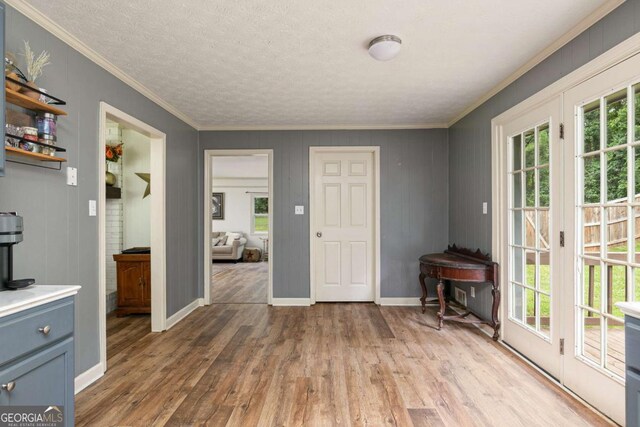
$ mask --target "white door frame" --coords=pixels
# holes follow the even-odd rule
[[[268,255],[268,298],[267,303],[271,306],[273,297],[273,241],[274,237],[273,228],[274,209],[273,196],[273,149],[210,149],[204,151],[204,192],[203,196],[204,204],[204,228],[203,251],[204,269],[203,286],[204,304],[209,305],[212,303],[210,290],[211,284],[211,202],[210,202],[212,189],[211,180],[211,161],[213,157],[232,156],[268,155],[268,186],[269,208],[268,222],[269,226]]]
[[[369,153],[373,154],[374,176],[374,257],[373,261],[374,269],[373,279],[374,291],[374,302],[380,305],[380,279],[381,275],[380,270],[380,146],[313,146],[309,148],[309,212],[310,220],[309,225],[310,247],[310,303],[315,305],[316,301],[315,266],[315,248],[314,250],[315,232],[314,228],[315,214],[314,197],[312,197],[314,190],[315,164],[315,155],[319,153],[325,153],[338,152]]]
[[[99,311],[100,361],[104,373],[107,369],[106,356],[106,202],[106,187],[103,182],[106,171],[105,147],[106,143],[106,122],[107,118],[122,124],[143,134],[150,138],[150,163],[151,185],[153,189],[153,196],[151,200],[150,236],[151,240],[151,332],[160,332],[166,330],[166,208],[165,204],[166,194],[166,134],[126,113],[104,102],[100,102],[99,121],[98,173],[99,201],[98,205],[99,243]]]

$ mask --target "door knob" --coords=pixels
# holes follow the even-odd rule
[[[320,238],[322,237],[322,233],[321,232],[317,232],[316,235],[319,239]]]
[[[52,328],[48,325],[45,326],[38,329],[38,331],[42,333],[44,335],[48,335],[50,333],[51,329]]]
[[[1,388],[9,392],[13,391],[15,388],[15,381],[12,381],[6,384],[2,384]]]

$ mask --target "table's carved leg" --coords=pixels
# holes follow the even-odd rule
[[[422,313],[425,313],[426,309],[427,287],[426,289],[425,279],[426,275],[424,273],[420,273],[419,277],[419,281],[422,289],[422,296],[420,299],[422,306]]]
[[[499,337],[500,322],[499,321],[498,314],[501,294],[500,289],[497,264],[494,267],[494,280],[492,284],[492,295],[493,299],[492,310],[492,320],[494,331],[493,340],[497,341]]]
[[[444,292],[445,284],[442,278],[439,278],[437,286],[437,291],[440,308],[440,310],[437,314],[438,318],[438,330],[442,329],[443,323],[443,318],[445,314],[446,304],[444,296]]]

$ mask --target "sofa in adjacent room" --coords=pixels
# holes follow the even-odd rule
[[[247,242],[247,240],[241,232],[211,232],[211,257],[212,261],[222,261],[229,260],[236,261],[242,258],[243,251]]]

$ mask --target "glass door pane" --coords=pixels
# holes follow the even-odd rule
[[[582,141],[577,141],[579,173],[579,202],[578,226],[581,243],[578,247],[578,261],[582,277],[577,281],[578,289],[577,311],[580,319],[576,332],[577,356],[587,363],[607,374],[624,380],[624,342],[623,315],[615,305],[618,302],[631,300],[636,282],[635,266],[640,266],[637,254],[640,232],[640,193],[636,177],[640,176],[640,151],[634,138],[635,132],[630,123],[638,123],[633,106],[638,92],[633,85],[584,104],[580,109],[578,122],[580,127],[578,134]]]
[[[551,246],[549,242],[551,230],[550,211],[551,207],[550,194],[550,163],[551,159],[549,121],[544,122],[510,137],[511,148],[509,174],[510,189],[509,216],[511,223],[509,238],[509,248],[511,255],[509,286],[510,301],[508,313],[510,319],[546,339],[550,338],[551,302]]]

